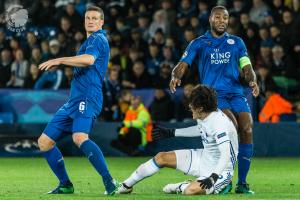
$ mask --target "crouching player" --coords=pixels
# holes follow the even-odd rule
[[[178,129],[168,129],[161,127],[154,128],[152,135],[154,140],[172,137],[196,137],[201,136],[204,149],[191,149],[177,150],[169,152],[160,152],[153,158],[139,166],[118,188],[118,193],[131,193],[135,184],[147,177],[151,176],[159,171],[163,167],[173,168],[192,176],[196,177],[195,181],[172,184],[167,185],[162,189],[166,193],[180,193],[188,195],[228,193],[231,189],[231,181],[233,177],[235,163],[237,158],[238,150],[238,141],[236,129],[232,122],[222,111],[217,109],[217,104],[216,93],[213,89],[203,85],[197,85],[192,91],[190,98],[190,106],[193,116],[197,121],[197,125],[186,128]]]

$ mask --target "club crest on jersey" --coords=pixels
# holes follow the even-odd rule
[[[233,39],[229,39],[228,38],[227,43],[231,45],[235,44],[235,41]]]

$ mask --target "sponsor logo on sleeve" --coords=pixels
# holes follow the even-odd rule
[[[226,132],[224,132],[222,133],[217,135],[218,140],[219,139],[225,136],[226,136]]]

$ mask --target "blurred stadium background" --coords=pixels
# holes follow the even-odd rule
[[[112,167],[112,173],[122,180],[145,158],[128,158],[127,155],[110,146],[110,141],[118,136],[117,130],[124,116],[124,91],[130,90],[133,94],[141,96],[143,102],[149,110],[153,121],[161,123],[169,127],[180,127],[193,123],[186,102],[186,97],[192,84],[197,84],[197,68],[192,66],[189,73],[184,77],[182,87],[175,94],[170,94],[168,87],[171,72],[188,43],[209,29],[208,19],[210,8],[216,5],[225,5],[230,12],[228,32],[241,37],[245,41],[252,63],[257,75],[261,93],[257,99],[252,98],[248,88],[244,91],[249,101],[254,121],[254,150],[256,159],[252,166],[249,177],[250,183],[254,183],[253,189],[264,194],[274,192],[269,187],[278,188],[278,196],[257,196],[261,198],[300,198],[299,170],[294,164],[299,163],[300,149],[300,83],[300,0],[114,0],[110,1],[88,0],[0,0],[0,157],[34,157],[30,159],[0,159],[1,185],[6,185],[0,195],[4,199],[16,192],[23,192],[24,189],[12,189],[35,183],[25,181],[24,177],[20,175],[33,167],[32,175],[36,172],[52,178],[49,168],[41,161],[36,140],[56,110],[67,100],[72,74],[71,68],[61,66],[50,72],[40,72],[37,65],[51,58],[74,55],[86,37],[83,26],[85,8],[89,5],[97,5],[105,10],[105,29],[108,33],[111,49],[109,67],[103,88],[104,98],[104,106],[101,115],[97,121],[91,136],[101,148],[106,156],[121,156],[107,160]],[[198,139],[183,138],[167,140],[147,145],[144,155],[150,156],[158,152],[176,149],[202,147]],[[72,143],[70,138],[66,137],[58,144],[65,156],[82,156],[81,152]],[[132,163],[123,172],[119,172],[118,162]],[[75,158],[70,158],[70,162],[78,166],[77,172],[84,165]],[[282,171],[276,175],[276,163]],[[168,181],[172,181],[165,172],[161,172]],[[284,193],[293,194],[292,196],[279,196]],[[258,178],[264,178],[266,182],[260,183]],[[291,173],[284,179],[282,173]],[[275,182],[283,177],[284,183]],[[33,187],[37,190],[42,181]],[[146,182],[140,191],[145,192]],[[43,190],[47,189],[47,184],[43,183]],[[33,199],[39,198],[38,191]],[[10,181],[5,180],[11,180],[14,186],[9,186]],[[138,199],[147,196],[134,196]],[[159,198],[171,199],[161,195]],[[273,178],[265,178],[274,174]],[[23,197],[16,195],[15,199]],[[290,159],[281,157],[295,157]],[[153,191],[160,191],[157,187]],[[53,184],[54,178],[49,181]],[[7,176],[11,178],[1,178]]]

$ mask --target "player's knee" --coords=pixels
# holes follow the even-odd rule
[[[166,165],[167,164],[166,153],[164,152],[159,152],[154,158],[156,163],[160,166],[162,166],[162,167]]]
[[[251,144],[252,142],[252,136],[253,138],[252,133],[253,135],[252,127],[252,123],[248,123],[246,124],[242,126],[241,125],[239,129],[240,143]]]
[[[88,138],[87,134],[73,134],[72,137],[74,143],[79,147],[80,147],[80,146],[84,141],[88,140]]]
[[[42,135],[43,136],[40,136],[38,140],[38,144],[40,151],[44,151],[43,152],[50,150],[55,144],[55,142],[48,138]]]

